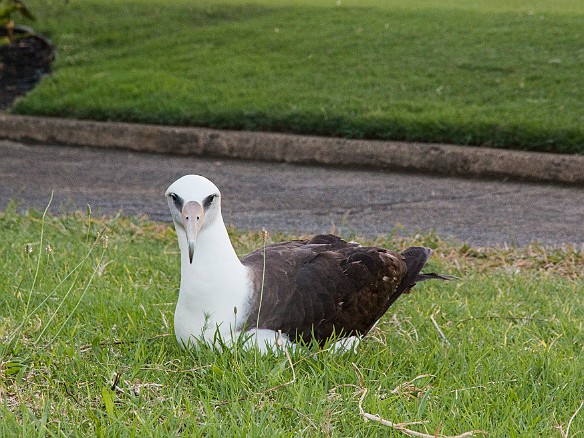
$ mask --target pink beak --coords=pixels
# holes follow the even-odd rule
[[[188,201],[183,207],[181,215],[182,217],[182,223],[186,233],[188,249],[189,261],[192,264],[195,246],[198,233],[203,223],[204,215],[204,211],[202,205],[195,201]]]

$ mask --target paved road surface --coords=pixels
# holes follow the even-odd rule
[[[55,145],[34,146],[0,140],[0,210],[5,208],[10,198],[19,200],[22,207],[44,208],[53,190],[55,211],[66,205],[83,209],[88,202],[95,213],[112,214],[121,210],[127,214],[145,214],[156,220],[170,220],[163,194],[170,183],[186,173],[197,173],[209,177],[222,190],[224,218],[230,224],[247,229],[285,230],[306,233],[330,231],[334,226],[338,232],[373,236],[390,232],[396,224],[401,224],[410,232],[435,230],[442,235],[479,245],[512,244],[523,245],[535,240],[555,246],[565,242],[584,248],[584,188],[495,181],[485,181],[373,171],[339,169],[323,167],[165,156],[122,151],[66,147]]]

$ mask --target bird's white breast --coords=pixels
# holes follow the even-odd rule
[[[208,230],[199,237],[193,259],[193,264],[189,263],[186,248],[186,241],[179,237],[179,244],[181,248],[181,282],[174,323],[176,336],[179,343],[186,345],[193,342],[193,338],[213,342],[217,329],[225,341],[236,334],[237,327],[242,325],[247,318],[252,284],[248,269],[242,265],[234,252],[226,232],[219,228]]]

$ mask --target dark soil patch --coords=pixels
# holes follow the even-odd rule
[[[13,30],[17,39],[11,43],[0,47],[0,111],[9,108],[16,98],[25,94],[33,88],[45,74],[50,73],[50,67],[55,55],[55,48],[48,39],[36,34],[31,29],[19,26]],[[6,36],[6,28],[0,28],[0,36]]]

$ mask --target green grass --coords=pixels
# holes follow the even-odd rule
[[[34,25],[53,39],[59,51],[53,74],[13,108],[16,113],[93,119],[204,126],[219,128],[278,131],[349,137],[441,142],[584,154],[584,51],[583,44],[584,2],[579,0],[531,1],[486,0],[474,2],[447,0],[404,1],[352,1],[264,0],[234,1],[90,0],[66,3],[61,0],[28,0],[40,20]]]
[[[354,355],[318,351],[260,356],[254,351],[181,351],[173,336],[172,321],[179,280],[179,257],[174,231],[169,225],[122,217],[95,219],[78,214],[46,215],[35,211],[18,215],[16,206],[10,205],[0,216],[0,436],[243,436],[403,436],[383,425],[364,421],[358,410],[361,396],[363,410],[394,422],[426,421],[409,428],[430,433],[456,434],[471,430],[485,430],[490,437],[561,436],[557,426],[567,429],[571,416],[570,437],[583,436],[584,411],[574,415],[584,397],[584,353],[583,254],[570,248],[552,250],[534,245],[520,249],[476,248],[442,241],[433,234],[406,240],[379,239],[375,242],[399,249],[415,242],[436,248],[430,269],[460,276],[460,280],[444,284],[430,281],[417,286],[414,293],[399,300]],[[261,245],[261,234],[230,231],[237,251],[243,253]],[[431,321],[432,315],[451,345],[443,340]]]

